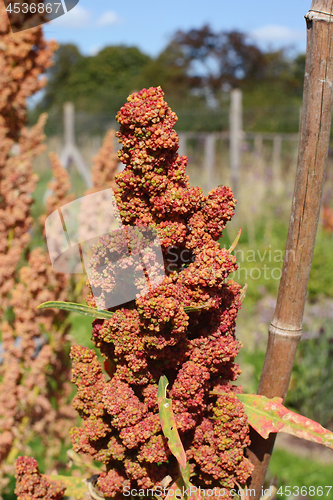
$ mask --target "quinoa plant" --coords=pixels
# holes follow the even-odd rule
[[[92,339],[105,358],[106,376],[93,350],[79,346],[72,347],[73,380],[78,390],[73,404],[83,419],[82,426],[71,430],[73,449],[105,464],[105,471],[98,476],[97,487],[105,497],[121,497],[124,487],[147,489],[163,485],[167,476],[176,479],[179,474],[176,460],[171,453],[161,427],[157,402],[158,382],[162,374],[168,377],[175,418],[191,469],[192,483],[203,488],[224,488],[228,499],[235,484],[245,485],[253,467],[243,453],[249,442],[249,428],[243,405],[236,396],[242,389],[232,384],[241,372],[235,358],[242,344],[235,338],[235,322],[241,303],[241,286],[227,277],[237,268],[235,257],[218,243],[225,226],[234,214],[236,202],[229,187],[219,186],[204,196],[200,188],[190,186],[186,173],[187,157],[178,155],[178,137],[173,127],[178,119],[165,102],[161,87],[142,90],[129,96],[117,116],[120,126],[117,139],[123,144],[119,156],[126,168],[116,176],[117,185],[116,200],[124,226],[149,227],[157,231],[164,257],[166,277],[158,287],[114,310],[111,319],[94,319]],[[96,247],[95,261],[102,267],[111,259],[113,250],[107,243]],[[103,292],[103,280],[96,267],[93,281],[94,293],[89,294],[87,303],[95,308],[98,291]],[[108,282],[112,282],[112,268],[108,267]]]

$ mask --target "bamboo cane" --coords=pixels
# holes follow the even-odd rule
[[[307,30],[307,47],[299,150],[295,184],[289,228],[275,314],[269,329],[268,345],[258,390],[258,394],[270,397],[278,396],[285,399],[290,379],[298,343],[302,334],[302,320],[319,216],[328,152],[332,111],[333,53],[333,0],[313,0],[310,10],[306,16]],[[275,440],[276,434],[271,434],[267,440],[263,439],[254,430],[251,434],[252,443],[249,450],[249,457],[255,466],[250,483],[250,488],[255,490],[255,494],[250,497],[254,500],[259,498]]]

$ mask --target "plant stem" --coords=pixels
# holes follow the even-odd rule
[[[257,393],[270,398],[276,396],[285,399],[290,379],[298,343],[302,334],[302,321],[309,277],[320,211],[323,186],[327,161],[332,113],[333,51],[333,0],[313,0],[309,13],[305,16],[307,25],[307,48],[300,139],[296,177],[286,249],[274,318],[270,326],[267,350]],[[249,457],[255,466],[249,487],[256,490],[256,495],[250,498],[258,500],[274,444],[276,434],[271,434],[266,441],[253,431],[251,435],[252,443],[249,450]]]

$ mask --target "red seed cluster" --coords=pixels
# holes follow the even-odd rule
[[[177,479],[177,467],[162,432],[158,416],[157,387],[161,374],[168,376],[169,389],[178,428],[194,473],[193,483],[202,487],[223,487],[232,489],[236,483],[244,484],[252,471],[252,466],[244,454],[244,448],[249,444],[247,420],[242,405],[233,393],[240,390],[230,384],[238,378],[240,371],[234,360],[241,346],[235,337],[235,323],[240,304],[240,285],[227,278],[237,267],[235,258],[217,242],[226,224],[233,215],[236,202],[230,189],[220,186],[204,196],[201,190],[190,186],[186,172],[187,158],[177,155],[178,137],[173,128],[177,118],[165,101],[160,87],[133,93],[116,117],[121,125],[118,137],[123,146],[118,156],[127,167],[115,178],[119,187],[116,198],[123,225],[154,228],[158,235],[164,256],[166,277],[158,287],[117,309],[111,319],[93,321],[93,340],[106,360],[105,368],[111,379],[105,378],[93,350],[77,347],[71,351],[74,364],[73,379],[78,387],[75,405],[84,421],[83,428],[73,430],[72,441],[76,451],[86,453],[106,463],[106,473],[99,477],[98,487],[110,497],[120,497],[124,484],[145,489],[158,486],[167,475]],[[103,276],[98,276],[100,259],[111,259],[111,248],[99,245],[95,254],[95,296]],[[105,278],[112,289],[113,271],[109,265]],[[86,302],[94,306],[95,300],[91,294]],[[212,394],[214,389],[225,394],[220,396]]]
[[[65,300],[68,277],[53,270],[47,252],[44,248],[32,248],[31,236],[35,231],[31,209],[35,187],[38,180],[33,167],[34,160],[45,150],[43,129],[47,118],[46,114],[41,115],[33,127],[23,127],[27,120],[27,98],[33,95],[45,85],[46,79],[42,75],[52,64],[52,55],[58,44],[44,40],[41,26],[14,33],[9,22],[4,2],[0,2],[0,233],[0,329],[1,333],[0,376],[0,489],[5,486],[13,472],[13,463],[8,457],[19,452],[22,456],[29,452],[29,444],[32,435],[39,434],[45,447],[45,465],[59,463],[59,449],[68,439],[68,434],[76,416],[70,401],[71,385],[69,381],[69,366],[66,348],[68,327],[59,328],[65,317],[63,313],[58,314],[54,311],[38,311],[37,306],[44,301]],[[51,157],[51,165],[54,171],[53,196],[47,203],[46,216],[62,202],[66,203],[68,184],[67,173],[55,164],[55,159]]]
[[[54,500],[63,500],[64,498],[65,487],[62,486],[60,482],[54,481],[50,481],[44,476],[39,473],[37,461],[31,457],[20,456],[15,462],[16,480],[16,485],[15,492],[18,500],[29,500],[33,499]]]

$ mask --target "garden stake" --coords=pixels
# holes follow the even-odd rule
[[[277,396],[285,399],[290,379],[298,343],[302,333],[302,320],[321,204],[322,193],[326,167],[329,143],[332,111],[333,51],[333,0],[313,0],[310,10],[306,16],[307,30],[307,48],[299,152],[291,215],[282,272],[274,318],[270,326],[267,350],[257,393],[271,398]],[[255,466],[249,487],[256,490],[256,495],[250,498],[258,500],[274,444],[276,434],[270,434],[269,439],[263,439],[254,430],[251,434],[252,443],[249,452],[249,457]]]

